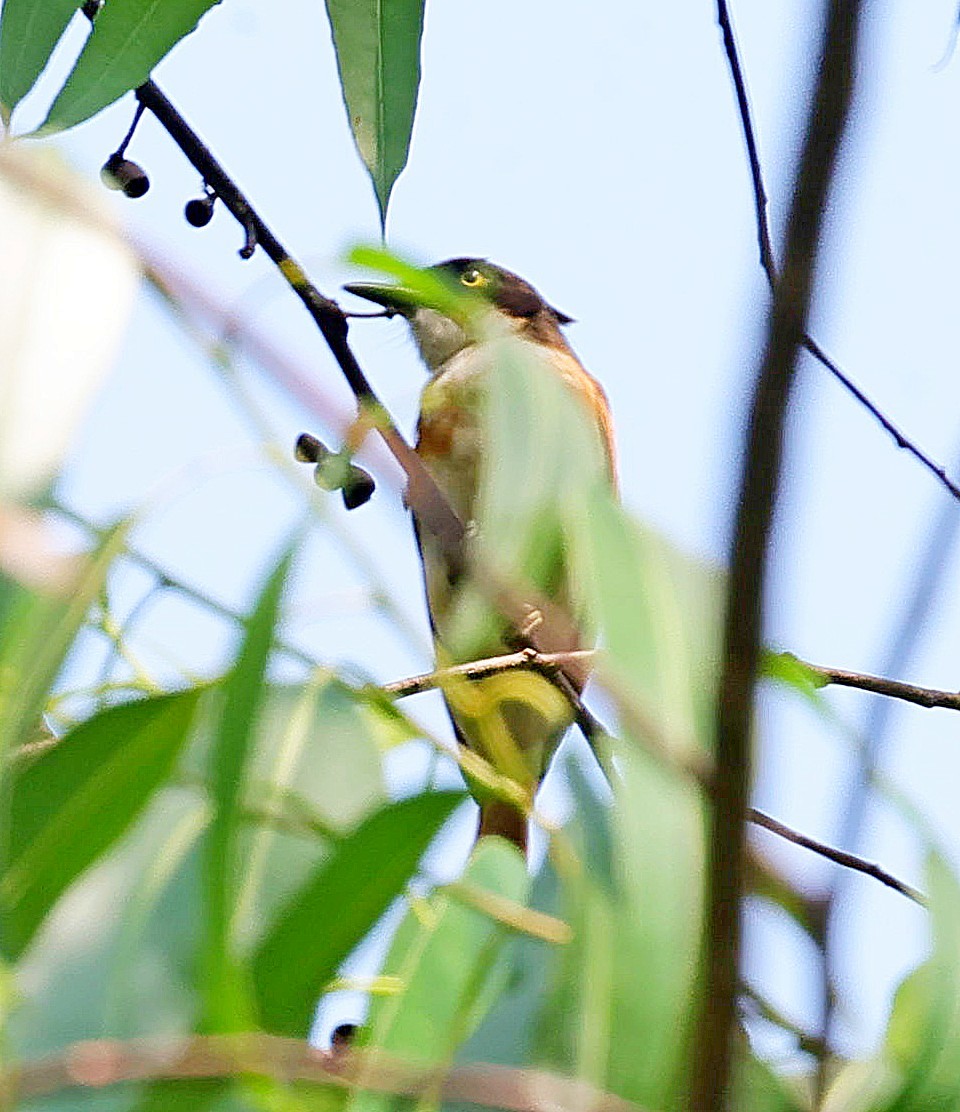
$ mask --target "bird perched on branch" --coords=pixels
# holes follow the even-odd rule
[[[421,272],[427,283],[351,284],[344,288],[405,317],[431,378],[422,392],[416,451],[466,529],[473,572],[452,568],[438,540],[428,532],[412,507],[439,667],[496,657],[533,643],[540,652],[565,652],[588,646],[592,636],[583,624],[583,597],[572,568],[569,522],[584,519],[590,507],[569,505],[586,487],[578,481],[591,466],[600,484],[615,486],[615,457],[611,417],[605,393],[572,351],[560,327],[572,320],[550,305],[524,278],[481,259],[458,257]],[[502,835],[525,851],[529,808],[557,744],[575,717],[571,694],[579,695],[588,674],[583,662],[565,669],[566,694],[543,669],[526,668],[443,685],[444,694],[459,742],[482,757],[512,786],[512,792],[464,770],[480,809],[480,835]],[[525,604],[526,622],[505,618],[480,570],[509,574],[511,594]],[[556,626],[540,625],[545,604],[567,616]]]

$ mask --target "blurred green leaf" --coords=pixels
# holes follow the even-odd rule
[[[105,533],[96,551],[84,562],[80,576],[68,596],[35,593],[0,576],[0,761],[7,750],[35,739],[52,685],[91,606],[100,594],[112,561],[122,551],[130,523],[121,523]]]
[[[247,813],[264,816],[263,820],[245,823],[241,836],[242,870],[234,919],[234,935],[246,950],[257,943],[283,905],[317,867],[333,843],[387,801],[380,754],[374,734],[378,715],[369,711],[366,700],[335,677],[320,672],[303,687],[269,688],[257,728],[258,736],[246,793]],[[267,821],[275,815],[288,825]]]
[[[439,273],[429,267],[421,267],[406,260],[386,248],[358,244],[347,253],[346,261],[356,266],[372,270],[395,279],[396,284],[410,295],[411,303],[433,308],[455,318],[469,316],[480,302],[477,296],[468,290],[456,288]]]
[[[193,30],[202,16],[220,0],[109,0],[97,16],[91,33],[72,70],[53,103],[41,130],[64,130],[88,119],[129,91],[145,82],[156,65],[182,38]]]
[[[342,92],[349,122],[357,149],[371,177],[379,207],[381,228],[385,229],[388,204],[393,185],[406,164],[420,81],[420,45],[423,23],[424,0],[326,0],[336,54]]]
[[[166,780],[190,731],[200,688],[143,700],[106,709],[37,755],[16,758],[8,769],[10,813],[0,890],[0,949],[11,961],[19,957],[59,895],[128,829],[160,785]]]
[[[564,871],[560,913],[573,927],[574,940],[558,954],[558,962],[549,980],[538,1025],[540,1034],[533,1058],[649,1108],[681,1108],[696,1008],[701,939],[703,856],[701,821],[697,792],[628,742],[611,742],[616,804],[607,811],[614,854],[612,883],[605,875],[606,835],[586,835],[584,827],[599,820],[600,805],[579,812],[569,831],[582,856],[582,866]]]
[[[621,725],[643,735],[608,741],[599,755],[614,787],[613,808],[581,807],[571,833],[585,860],[583,869],[563,872],[561,913],[574,930],[574,941],[560,953],[537,1029],[541,1032],[535,1059],[651,1109],[681,1107],[697,1006],[705,874],[703,801],[696,781],[650,754],[698,760],[711,752],[720,606],[720,576],[704,564],[686,558],[651,531],[633,522],[618,504],[607,478],[600,430],[552,366],[496,354],[488,416],[491,447],[478,534],[488,539],[482,555],[562,599],[556,585],[569,583],[571,617],[587,628],[600,628],[605,651],[597,673],[622,709]]]
[[[272,1032],[306,1037],[319,995],[348,955],[380,917],[416,871],[417,864],[438,830],[465,796],[457,792],[434,792],[389,805],[371,816],[336,846],[332,854],[287,904],[254,955],[252,969],[262,1025]]]
[[[0,118],[9,125],[10,115],[20,101],[33,87],[78,7],[79,0],[4,0],[0,14]]]
[[[374,738],[380,750],[385,752],[408,741],[422,739],[423,731],[400,708],[390,695],[378,686],[366,686],[357,689],[351,688],[352,696],[361,701],[370,735]]]
[[[818,710],[824,710],[820,691],[829,684],[824,678],[792,653],[764,650],[761,659],[760,672],[762,676],[792,689],[801,695]]]
[[[787,1079],[781,1077],[767,1064],[753,1055],[745,1037],[740,1042],[734,1077],[734,1093],[731,1105],[738,1112],[806,1112],[810,1104],[789,1086]]]
[[[938,852],[931,851],[927,857],[926,879],[933,944],[931,957],[904,981],[897,991],[886,1034],[886,1056],[901,1072],[902,1082],[895,1097],[882,1106],[885,1112],[927,1112],[931,1109],[954,1109],[960,1106],[960,885],[946,861]]]
[[[875,1112],[888,1108],[889,1102],[898,1089],[900,1080],[898,1072],[880,1057],[862,1061],[851,1061],[843,1064],[831,1081],[819,1112]]]
[[[235,910],[240,872],[238,833],[260,714],[266,695],[265,675],[281,601],[292,558],[292,548],[284,554],[264,586],[246,626],[245,636],[233,668],[224,680],[222,705],[208,764],[212,817],[205,841],[204,895],[206,927],[202,958],[206,1013],[206,1029],[219,1032],[245,1028],[250,1024],[241,979],[235,960],[231,921]]]
[[[755,848],[748,846],[747,863],[747,890],[750,895],[767,901],[783,912],[806,934],[817,947],[821,947],[823,930],[822,909],[818,907],[815,899],[798,890],[792,882],[777,869],[773,862]]]
[[[361,1044],[392,1053],[402,1060],[424,1066],[452,1061],[458,1047],[469,1036],[504,985],[508,969],[501,957],[509,934],[507,928],[477,909],[459,902],[452,894],[440,892],[410,908],[392,944],[381,974],[397,978],[400,986],[396,994],[374,998],[368,1020],[362,1031]],[[462,879],[467,885],[519,902],[524,902],[529,883],[523,858],[512,845],[500,838],[485,838],[478,842]],[[348,1106],[355,1112],[367,1112],[392,1106],[392,1100],[373,1093],[355,1092]]]
[[[503,950],[503,988],[475,1030],[463,1044],[457,1055],[457,1063],[486,1063],[519,1067],[541,1064],[534,1052],[544,1007],[544,995],[556,968],[562,961],[565,948],[525,934],[516,934],[506,938]],[[555,917],[560,915],[560,881],[548,857],[533,882],[528,902],[530,908]]]

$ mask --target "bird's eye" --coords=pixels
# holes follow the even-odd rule
[[[462,284],[468,287],[476,287],[482,285],[485,279],[481,272],[476,268],[469,268],[462,272],[460,279]]]

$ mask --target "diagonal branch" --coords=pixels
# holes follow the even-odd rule
[[[717,19],[722,32],[724,48],[735,92],[740,120],[748,156],[753,191],[761,266],[772,289],[776,283],[776,266],[771,240],[767,210],[767,198],[743,70],[730,15],[727,0],[717,0]],[[839,366],[810,335],[804,334],[801,342],[806,351],[818,361],[871,415],[892,438],[898,448],[906,451],[931,473],[954,498],[960,500],[960,487],[949,478],[944,468],[905,435],[902,431]]]
[[[749,813],[750,821],[783,839],[815,853],[845,868],[870,876],[922,906],[926,906],[926,899],[918,890],[900,880],[878,865],[853,854],[833,848],[795,830],[757,809],[753,807]]]
[[[834,170],[852,102],[855,57],[861,5],[857,0],[829,0],[816,88],[809,112],[786,231],[783,270],[774,287],[765,352],[753,393],[735,520],[724,621],[722,667],[716,707],[716,775],[713,788],[708,841],[710,849],[707,907],[708,946],[705,961],[702,1012],[697,1040],[690,1105],[702,1112],[721,1112],[728,1107],[740,952],[740,901],[745,879],[744,825],[747,818],[752,718],[761,642],[768,545],[781,470],[785,421],[800,347],[805,332],[814,282],[820,235]]]

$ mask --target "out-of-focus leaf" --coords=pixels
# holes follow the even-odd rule
[[[292,559],[292,550],[287,550],[268,579],[247,622],[246,633],[235,664],[224,681],[223,702],[208,763],[212,816],[205,843],[205,910],[206,926],[202,976],[206,999],[206,1023],[211,1031],[228,1031],[248,1025],[241,978],[235,964],[231,923],[235,908],[240,867],[238,833],[259,715],[265,698],[265,674],[279,612],[280,603]]]
[[[257,727],[258,737],[247,794],[247,811],[288,820],[286,828],[265,820],[248,825],[243,833],[243,867],[233,930],[242,946],[262,936],[278,910],[316,867],[329,846],[387,801],[380,755],[374,735],[377,713],[369,711],[367,701],[334,676],[320,674],[303,687],[270,688]]]
[[[806,1100],[802,1100],[798,1092],[791,1088],[787,1080],[777,1075],[768,1064],[755,1057],[745,1039],[740,1047],[735,1069],[734,1091],[731,1107],[740,1112],[807,1112],[810,1103]]]
[[[880,1057],[864,1061],[851,1061],[842,1066],[830,1084],[821,1107],[821,1112],[877,1112],[888,1107],[899,1087],[900,1078],[898,1072]]]
[[[52,747],[35,756],[17,757],[9,771],[10,814],[0,888],[0,947],[9,960],[18,959],[60,894],[126,831],[167,776],[189,732],[200,691],[195,690],[143,700],[107,709],[86,721]]]
[[[680,1108],[692,1035],[701,942],[703,855],[701,823],[695,788],[677,783],[676,774],[660,767],[648,754],[625,742],[616,742],[612,754],[616,803],[609,813],[614,856],[612,882],[592,860],[605,838],[584,835],[583,826],[597,819],[590,809],[579,813],[569,833],[581,850],[583,866],[564,873],[560,914],[571,923],[575,940],[559,954],[537,1025],[540,1033],[534,1057],[560,1072],[572,1074],[647,1108]]]
[[[357,149],[371,177],[379,207],[381,227],[385,228],[387,209],[393,185],[406,164],[420,80],[420,42],[422,33],[424,0],[325,0],[331,25],[345,107]]]
[[[52,52],[78,7],[77,0],[5,0],[0,11],[0,117],[7,125],[15,107],[30,90],[45,67]]]
[[[356,266],[372,270],[395,279],[396,285],[408,294],[412,303],[436,309],[453,318],[468,317],[483,303],[473,292],[462,288],[456,289],[435,270],[414,265],[385,248],[358,244],[347,253],[346,261]]]
[[[90,607],[99,594],[113,559],[122,551],[130,523],[122,523],[107,532],[96,551],[85,561],[69,595],[37,594],[7,580],[0,594],[0,760],[6,751],[31,740],[36,731],[52,685]]]
[[[932,956],[902,983],[897,992],[887,1029],[885,1050],[887,1059],[900,1070],[902,1081],[894,1098],[882,1106],[885,1112],[926,1112],[931,1108],[953,1109],[960,1106],[960,886],[944,858],[932,850],[927,859],[926,878],[933,943]]]
[[[385,752],[406,742],[423,738],[423,732],[400,708],[381,687],[371,686],[351,690],[354,698],[360,699],[363,705],[366,721],[372,736],[381,750]]]
[[[564,948],[540,1022],[540,1060],[645,1107],[671,1109],[682,1102],[697,1003],[705,875],[703,804],[698,783],[672,764],[705,758],[711,749],[720,605],[719,576],[705,565],[684,558],[662,539],[632,521],[618,505],[606,476],[599,425],[550,368],[498,358],[489,407],[489,467],[479,520],[481,546],[491,518],[485,555],[549,591],[549,563],[560,549],[573,618],[601,631],[605,651],[598,673],[622,707],[621,728],[636,735],[612,742],[602,755],[616,799],[609,820],[613,868],[588,860],[582,874],[563,875],[562,915],[574,929],[574,942]],[[584,853],[598,854],[605,840],[596,832],[576,838]],[[580,823],[596,823],[596,814],[579,814]]]
[[[122,239],[100,190],[68,169],[54,150],[11,143],[0,144],[0,225],[4,229],[0,261],[0,397],[0,497],[15,499],[33,496],[47,486],[60,465],[81,418],[113,362],[132,310],[139,277],[136,259]],[[37,11],[48,5],[33,2]]]
[[[794,688],[804,694],[827,687],[827,681],[817,672],[791,653],[766,650],[763,654],[761,664],[761,675],[774,679]]]
[[[508,935],[505,927],[479,910],[465,905],[447,893],[439,893],[409,910],[384,965],[383,973],[397,978],[401,986],[396,994],[375,998],[362,1035],[362,1044],[384,1050],[404,1060],[426,1066],[451,1061],[459,1045],[470,1035],[504,984],[508,968],[501,958]],[[478,842],[462,882],[517,902],[524,901],[529,884],[523,857],[504,840],[490,838]],[[391,1106],[392,1100],[372,1093],[356,1092],[348,1105],[355,1112],[369,1112]]]
[[[220,0],[109,0],[97,16],[91,33],[74,67],[51,107],[42,130],[63,130],[86,120],[147,79],[155,66],[182,38],[193,30],[201,17]]]
[[[485,1063],[519,1067],[541,1064],[534,1051],[544,1008],[544,994],[564,956],[565,948],[527,935],[514,935],[505,941],[503,960],[505,968],[504,987],[474,1032],[461,1047],[457,1055],[457,1063]],[[533,883],[528,903],[531,908],[556,917],[560,912],[560,881],[548,858]]]
[[[821,931],[817,910],[811,898],[800,891],[784,876],[778,871],[774,864],[752,846],[748,851],[747,862],[748,874],[747,889],[750,894],[767,901],[787,914],[794,923],[809,936],[816,946],[820,946],[822,941],[819,936]]]
[[[464,795],[456,792],[435,792],[392,804],[374,814],[338,844],[329,858],[290,900],[254,954],[252,968],[256,996],[263,1025],[270,1031],[305,1037],[319,996],[344,960],[409,881],[429,843]]]
[[[823,698],[820,692],[828,685],[825,679],[793,654],[788,652],[773,652],[766,649],[762,654],[760,671],[762,676],[790,688],[799,694],[817,710],[821,712],[825,710]]]

